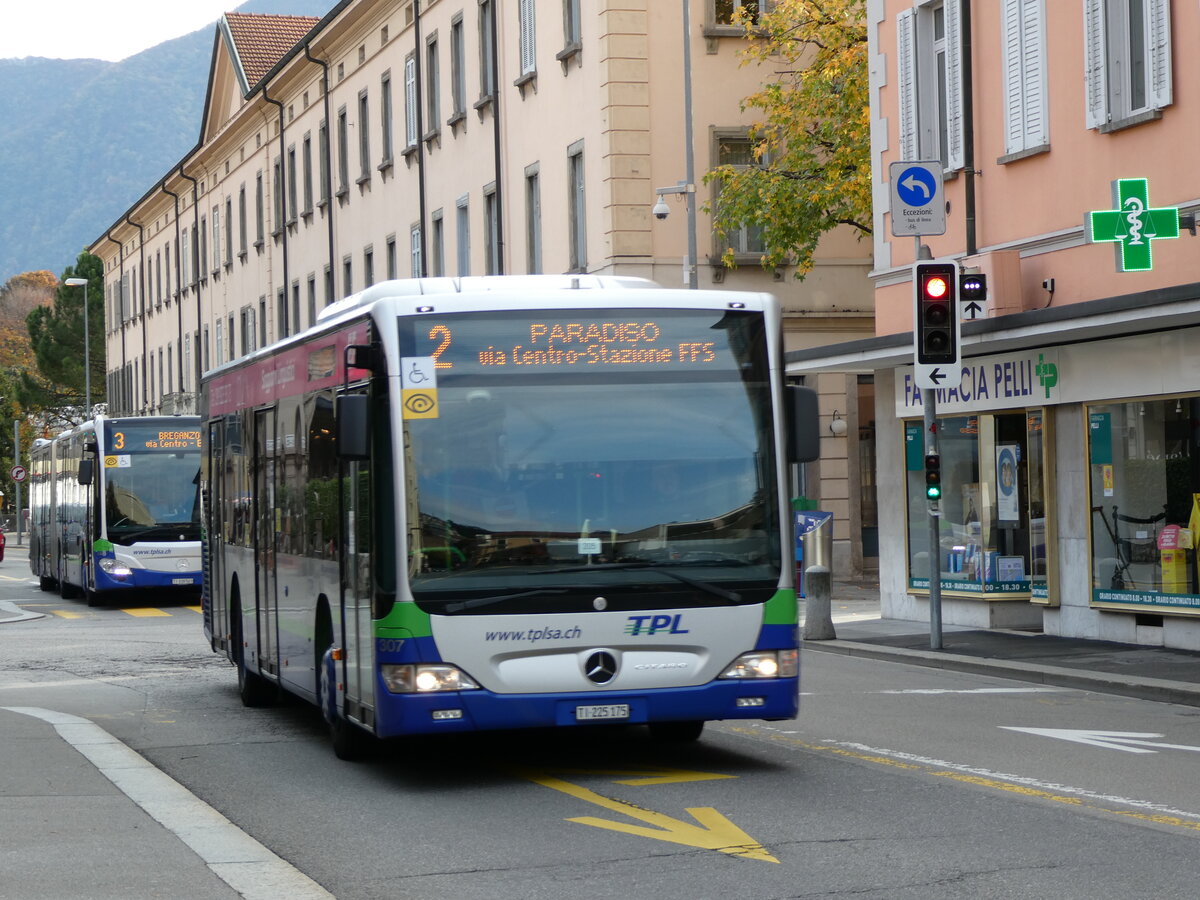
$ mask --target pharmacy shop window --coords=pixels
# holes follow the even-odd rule
[[[1200,397],[1194,396],[1094,405],[1087,408],[1091,535],[1092,601],[1095,606],[1164,613],[1200,613],[1200,586],[1197,581],[1197,533],[1200,529],[1200,460],[1197,418],[1200,414]]]
[[[1044,447],[1044,416],[1042,410],[1020,410],[1011,412],[944,417],[938,420],[942,489],[938,558],[942,590],[992,599],[1007,599],[1017,595],[1043,601],[1047,595],[1046,478]],[[925,495],[923,422],[913,421],[905,423],[907,474],[909,587],[916,591],[929,589],[931,566],[928,507]]]

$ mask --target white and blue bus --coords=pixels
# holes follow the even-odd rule
[[[327,307],[313,328],[207,373],[202,388],[206,554],[204,625],[212,647],[235,663],[243,703],[265,705],[282,689],[319,705],[330,725],[336,754],[349,759],[374,737],[606,723],[646,724],[660,738],[695,739],[708,719],[792,718],[798,710],[798,620],[785,474],[789,463],[816,457],[816,394],[784,385],[779,307],[769,294],[662,289],[648,281],[590,276],[501,276],[384,282]]]
[[[98,416],[50,439],[37,440],[31,450],[30,505],[30,565],[43,590],[58,590],[63,597],[84,596],[90,605],[120,594],[167,596],[199,595],[202,575],[200,532],[199,481],[201,425],[197,416],[115,417]]]

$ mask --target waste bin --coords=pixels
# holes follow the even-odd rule
[[[820,565],[832,572],[832,513],[818,510],[794,511],[795,518],[797,569],[797,585],[800,597],[804,597],[803,573],[810,566]]]

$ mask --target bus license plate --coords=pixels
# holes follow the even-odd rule
[[[190,585],[194,583],[194,578],[175,578],[171,580],[173,585]]]
[[[577,706],[575,711],[577,721],[592,720],[601,720],[628,719],[630,714],[629,704],[613,704],[609,705]]]

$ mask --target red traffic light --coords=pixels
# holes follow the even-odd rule
[[[932,299],[940,299],[945,297],[949,288],[947,280],[943,277],[939,275],[932,275],[927,278],[924,284],[924,292],[926,296]]]

